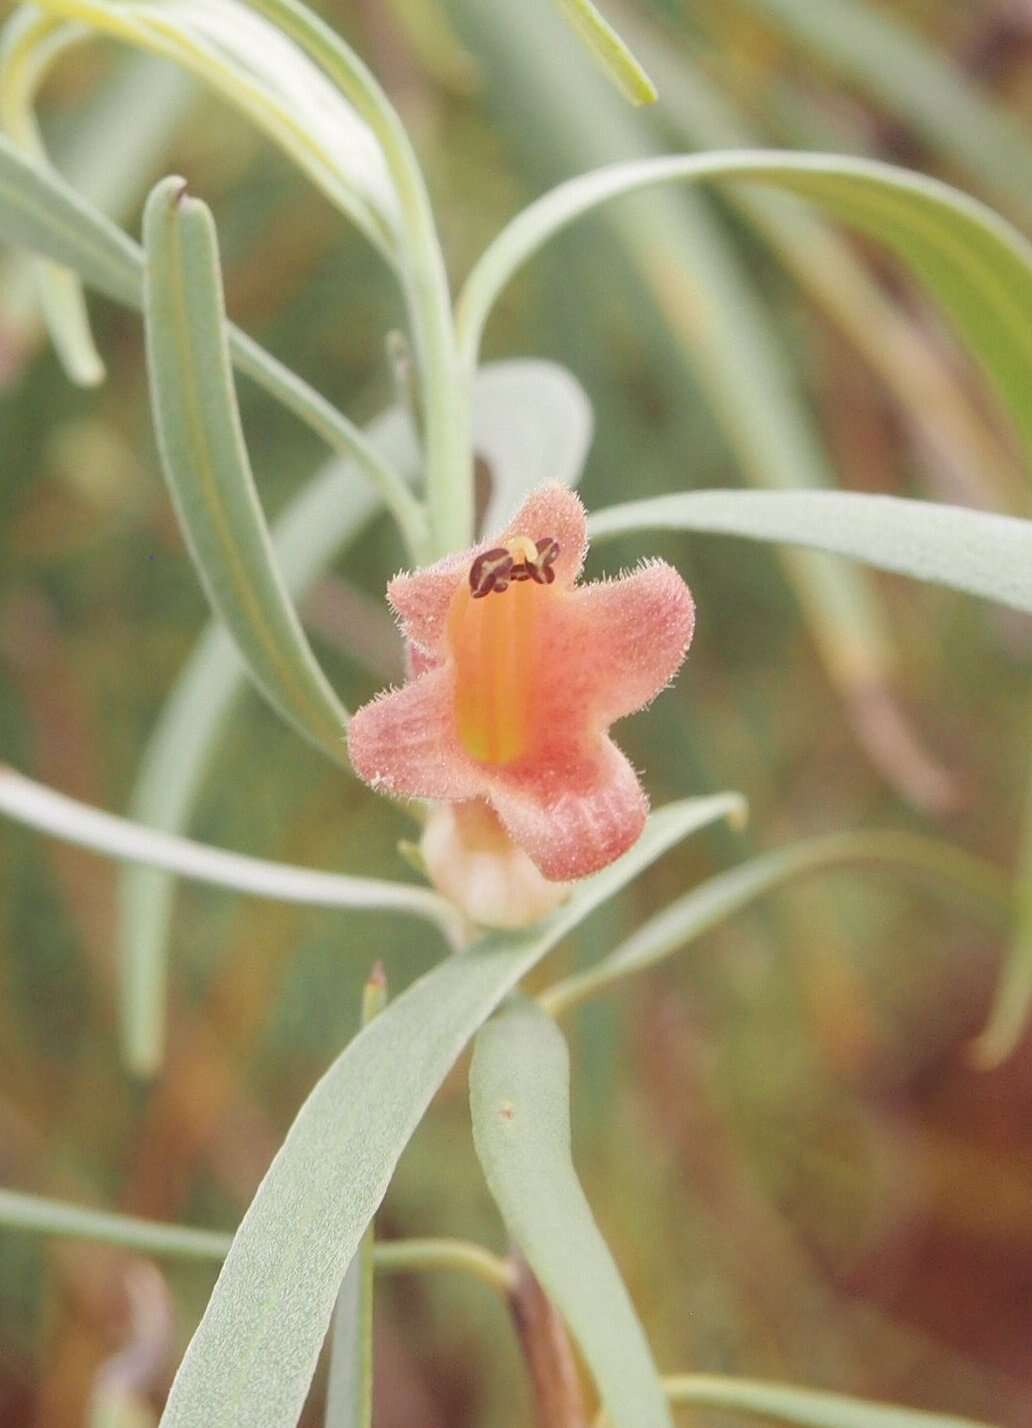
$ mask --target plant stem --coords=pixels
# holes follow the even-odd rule
[[[538,1428],[586,1428],[587,1420],[576,1363],[563,1320],[549,1300],[521,1254],[514,1250],[513,1259],[515,1279],[509,1293],[509,1305],[520,1346],[525,1357],[531,1381]]]
[[[327,24],[296,0],[252,0],[255,7],[305,50],[326,72],[361,114],[380,144],[398,195],[404,232],[401,271],[423,391],[426,441],[426,480],[432,553],[438,556],[471,543],[473,528],[472,452],[469,389],[460,372],[447,274],[421,167],[398,115],[368,68]]]

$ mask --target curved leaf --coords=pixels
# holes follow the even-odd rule
[[[565,1318],[596,1381],[603,1405],[614,1428],[670,1428],[671,1417],[644,1332],[576,1174],[570,1151],[569,1058],[566,1042],[554,1021],[531,1003],[514,1002],[489,1021],[477,1035],[470,1073],[470,1098],[475,1146],[488,1185],[510,1233],[555,1306]]]
[[[48,159],[33,109],[36,92],[50,65],[81,39],[80,27],[66,24],[30,9],[21,9],[11,16],[3,30],[0,60],[0,114],[5,132],[36,162],[45,165]],[[103,381],[106,369],[93,341],[82,285],[74,273],[49,261],[36,259],[32,266],[40,304],[54,347],[71,382],[88,387]]]
[[[122,222],[136,212],[171,146],[178,128],[196,97],[196,86],[190,75],[148,54],[126,56],[103,86],[78,108],[73,128],[63,130],[53,147],[53,164],[91,205]],[[28,310],[22,294],[35,287],[35,257],[20,252],[7,259],[0,282],[0,321],[5,341],[28,359],[35,347],[39,330],[38,311]],[[127,111],[135,117],[131,126],[124,121]]]
[[[979,1069],[992,1070],[1008,1058],[1017,1047],[1027,1027],[1032,1004],[1032,784],[1025,796],[1025,821],[1015,879],[1016,910],[1014,933],[1006,953],[986,1025],[969,1049],[971,1060]]]
[[[534,486],[549,478],[573,485],[578,478],[590,433],[590,404],[571,375],[550,363],[517,361],[489,365],[480,371],[474,389],[474,437],[496,478],[492,508],[497,505],[501,522],[521,502],[522,482]],[[222,626],[212,625],[200,640],[169,697],[145,751],[131,802],[132,817],[147,825],[173,832],[186,830],[212,751],[235,699],[247,683],[245,669]],[[136,1074],[152,1074],[161,1060],[169,931],[174,883],[170,875],[151,868],[126,867],[119,882],[119,941],[122,976],[122,1035],[127,1063]],[[288,506],[275,525],[272,538],[279,568],[289,593],[298,600],[371,521],[381,505],[376,492],[361,484],[356,464],[333,462]],[[411,481],[419,470],[419,454],[407,417],[392,410],[371,423],[363,439],[386,465]]]
[[[634,105],[653,104],[657,98],[656,89],[645,70],[618,34],[599,12],[591,0],[557,0],[560,11],[588,48],[616,88]]]
[[[878,832],[834,835],[812,839],[769,852],[703,882],[647,920],[624,943],[595,964],[547,989],[537,1000],[552,1016],[608,989],[626,977],[648,970],[755,899],[798,877],[854,863],[873,862],[926,878],[942,893],[1003,923],[1012,903],[1004,872],[948,844],[906,833]]]
[[[766,241],[801,287],[834,322],[879,375],[890,398],[901,406],[935,457],[959,469],[968,480],[999,494],[999,509],[1007,509],[1027,496],[1021,477],[1004,446],[947,352],[915,324],[908,310],[899,307],[852,244],[811,206],[792,196],[745,184],[728,186],[727,196]],[[648,28],[643,17],[636,17],[630,35],[663,89],[663,114],[677,138],[692,149],[749,148],[760,142],[750,129],[743,110],[682,47],[673,47],[659,31]],[[620,25],[627,28],[631,20],[620,10]]]
[[[875,567],[992,599],[1020,610],[1032,612],[1032,521],[949,505],[889,496],[841,492],[748,492],[728,490],[679,493],[615,506],[594,513],[588,526],[594,539],[647,529],[690,530],[807,546],[867,563]]]
[[[231,1235],[212,1231],[162,1223],[88,1208],[33,1195],[0,1188],[0,1226],[111,1244],[155,1256],[162,1255],[218,1261],[224,1258],[231,1242]]]
[[[450,903],[427,888],[372,878],[362,878],[307,869],[237,854],[147,828],[78,802],[0,765],[0,812],[18,822],[103,855],[132,863],[141,863],[217,887],[269,899],[319,906],[391,910],[425,918],[435,923],[454,941],[460,924]]]
[[[172,178],[156,186],[143,215],[146,260],[144,310],[152,405],[163,469],[196,566],[211,602],[234,638],[256,683],[279,712],[337,764],[346,764],[344,733],[347,716],[316,662],[280,578],[244,444],[230,366],[214,223],[206,206],[185,196],[183,180]]]
[[[666,1378],[664,1386],[673,1404],[727,1409],[806,1428],[990,1428],[985,1424],[951,1414],[942,1414],[871,1402],[850,1397],[778,1384],[705,1375],[685,1375]]]
[[[816,6],[809,0],[742,0],[747,5],[779,27],[893,113],[899,115],[950,164],[965,167],[973,183],[990,188],[1032,222],[1032,147],[1020,119],[967,79],[960,67],[887,9],[857,0],[823,0]]]
[[[941,182],[873,160],[814,154],[747,150],[649,159],[603,168],[560,185],[520,213],[488,248],[470,275],[460,301],[460,330],[466,363],[474,362],[483,326],[502,287],[545,241],[577,218],[607,200],[654,185],[672,182],[747,180],[774,185],[813,199],[892,249],[932,291],[994,383],[1031,451],[1032,447],[1032,404],[1027,399],[1032,363],[1032,246],[1012,225],[984,205]]]
[[[40,0],[40,8],[49,14],[76,20],[136,47],[163,56],[191,70],[262,129],[365,234],[393,262],[397,252],[398,199],[381,148],[364,119],[318,67],[293,42],[241,0],[103,0]]]
[[[207,1309],[177,1374],[161,1423],[168,1428],[288,1428],[299,1415],[346,1268],[387,1189],[399,1157],[447,1073],[470,1038],[504,997],[568,932],[680,839],[742,806],[736,795],[725,795],[673,804],[653,814],[640,841],[615,864],[577,886],[568,903],[546,922],[520,932],[490,935],[416,981],[359,1033],[316,1086],[299,1113],[240,1226]]]

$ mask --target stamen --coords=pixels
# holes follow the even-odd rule
[[[559,544],[554,537],[544,537],[533,542],[527,536],[517,535],[505,546],[496,547],[484,552],[473,561],[469,575],[469,584],[474,599],[481,599],[492,593],[503,593],[510,584],[531,580],[538,584],[552,584],[555,579],[554,564],[560,552]]]

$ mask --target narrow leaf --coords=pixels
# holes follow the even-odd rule
[[[310,1094],[266,1175],[238,1231],[208,1307],[178,1372],[161,1424],[169,1428],[289,1428],[299,1415],[344,1273],[386,1190],[400,1155],[442,1081],[472,1035],[511,989],[574,927],[680,839],[741,807],[738,797],[725,795],[671,805],[654,813],[639,843],[615,864],[579,885],[567,905],[540,927],[487,937],[416,981],[359,1033]]]
[[[804,200],[749,184],[728,187],[727,196],[771,247],[802,288],[835,323],[883,380],[887,395],[904,410],[907,420],[917,428],[933,457],[958,468],[967,480],[998,495],[1000,510],[1025,494],[1021,474],[948,352],[914,321],[908,309],[899,307],[852,244]],[[648,27],[643,17],[636,16],[630,34],[656,76],[664,95],[664,114],[677,138],[690,149],[748,148],[761,143],[735,98],[717,84],[683,47],[672,47],[662,33]],[[619,11],[623,28],[631,23],[626,11]]]
[[[764,16],[834,68],[838,75],[855,83],[871,98],[905,120],[948,164],[965,168],[973,182],[992,191],[1032,222],[1032,146],[1021,120],[968,79],[958,65],[928,42],[891,10],[858,0],[823,0],[816,6],[809,0],[744,0],[754,11]]]
[[[460,323],[467,363],[474,360],[484,323],[501,289],[544,242],[578,217],[610,199],[655,185],[671,182],[746,180],[771,184],[809,197],[892,249],[937,298],[991,379],[1032,451],[1032,406],[1027,397],[1032,365],[1032,246],[1017,230],[989,208],[939,181],[877,161],[828,155],[746,150],[649,159],[603,168],[560,185],[520,213],[494,241],[472,271],[461,298]]]
[[[560,11],[585,44],[615,87],[634,105],[653,104],[658,96],[651,79],[625,43],[590,0],[557,0]]]
[[[571,1330],[596,1381],[603,1405],[614,1428],[669,1428],[671,1418],[646,1338],[617,1268],[594,1219],[570,1157],[569,1052],[559,1027],[533,1004],[517,1001],[489,1021],[477,1036],[470,1074],[470,1095],[475,1145],[488,1185],[512,1237]]]
[[[1015,880],[1016,907],[1014,932],[1005,956],[986,1026],[970,1047],[971,1061],[981,1069],[992,1070],[1013,1054],[1026,1030],[1032,1008],[1032,782],[1026,794],[1024,829]]]
[[[269,136],[392,262],[397,258],[398,200],[380,145],[354,107],[291,40],[240,0],[135,0],[130,6],[115,0],[42,0],[41,8],[49,14],[72,18],[143,50],[162,56],[192,71]]]
[[[936,891],[1001,925],[1006,920],[1011,901],[1007,880],[1003,872],[949,844],[905,833],[878,832],[834,835],[799,842],[762,855],[707,880],[646,920],[626,941],[596,963],[547,989],[537,1000],[553,1016],[593,996],[609,990],[625,978],[649,970],[755,900],[793,880],[846,865],[873,863],[928,880]]]
[[[991,1427],[957,1415],[928,1412],[779,1384],[702,1375],[683,1375],[664,1380],[672,1404],[716,1408],[742,1412],[761,1418],[806,1428],[987,1428]]]
[[[212,605],[234,638],[256,683],[279,712],[336,763],[346,764],[344,733],[347,717],[316,662],[280,578],[245,447],[230,366],[214,223],[206,206],[185,196],[183,181],[171,178],[155,187],[143,216],[146,263],[144,309],[152,405],[164,472],[196,566]]]
[[[132,863],[140,863],[217,887],[262,898],[318,906],[391,910],[430,919],[454,939],[458,923],[450,903],[423,887],[377,879],[330,873],[248,857],[157,831],[78,802],[0,765],[0,813],[22,824],[103,855]]]
[[[154,1256],[170,1256],[219,1261],[224,1257],[231,1242],[231,1236],[213,1231],[171,1225],[113,1213],[99,1211],[30,1194],[0,1188],[0,1226],[114,1245]]]
[[[595,513],[589,525],[595,539],[646,529],[691,530],[806,546],[861,561],[879,568],[988,598],[1032,613],[1032,521],[948,505],[889,496],[838,492],[779,492],[703,491],[674,494],[615,506]]]
[[[48,161],[33,109],[36,92],[50,65],[81,38],[80,29],[27,8],[16,11],[4,26],[0,64],[0,113],[5,131],[36,162],[45,166]],[[34,260],[33,269],[40,305],[55,348],[70,381],[92,387],[104,379],[105,369],[94,342],[81,283],[74,272],[46,260]]]

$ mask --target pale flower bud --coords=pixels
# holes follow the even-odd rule
[[[431,882],[472,922],[488,927],[513,929],[534,923],[549,915],[569,895],[569,884],[546,880],[523,849],[513,843],[488,803],[475,800],[452,804],[439,804],[432,810],[425,827],[419,847]]]

